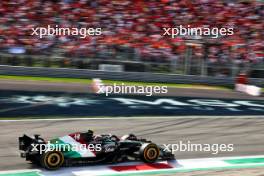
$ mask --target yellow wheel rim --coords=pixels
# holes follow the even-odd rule
[[[156,158],[157,154],[157,152],[155,148],[149,148],[151,149],[147,150],[147,155],[149,160],[150,159],[151,160]]]
[[[144,158],[149,161],[153,160],[159,156],[159,152],[156,147],[152,146],[149,146],[144,152]]]
[[[48,165],[53,167],[58,165],[60,163],[61,159],[60,155],[57,153],[52,153],[47,156],[47,161]]]

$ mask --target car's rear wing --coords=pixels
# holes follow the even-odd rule
[[[33,143],[34,139],[24,134],[22,137],[19,137],[19,150],[26,151],[31,144]]]
[[[26,151],[31,144],[33,143],[37,143],[44,142],[44,140],[38,136],[41,136],[39,135],[34,135],[34,138],[28,136],[24,134],[23,136],[18,138],[19,142],[19,150]]]

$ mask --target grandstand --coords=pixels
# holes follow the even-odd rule
[[[1,0],[0,5],[0,64],[55,67],[64,67],[88,69],[98,69],[100,64],[118,64],[123,65],[126,71],[145,71],[216,76],[234,76],[242,70],[250,73],[252,77],[264,77],[263,32],[263,1],[231,1],[197,0],[193,1],[183,0],[116,0],[112,1],[104,0],[82,0],[78,1],[72,0],[19,0],[15,1]],[[196,39],[183,36],[172,38],[162,36],[164,27],[174,27],[180,25],[198,27],[204,26],[215,27],[222,27],[231,26],[235,28],[234,35],[213,39],[201,37]],[[103,32],[101,36],[90,36],[83,39],[77,36],[49,36],[41,38],[31,35],[32,28],[48,26],[57,25],[64,27],[101,27]]]

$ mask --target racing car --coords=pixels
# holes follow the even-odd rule
[[[27,159],[25,160],[30,161],[34,164],[37,164],[49,170],[56,170],[63,166],[69,166],[76,165],[105,163],[108,164],[117,163],[127,161],[142,161],[148,163],[152,163],[161,160],[174,160],[174,155],[169,151],[164,149],[164,147],[156,144],[146,139],[139,138],[133,134],[124,135],[120,139],[115,135],[108,134],[94,135],[93,131],[89,130],[86,132],[77,132],[65,136],[52,139],[48,141],[45,140],[38,135],[34,135],[34,137],[30,137],[24,134],[22,137],[19,137],[19,150],[21,150],[21,157]]]

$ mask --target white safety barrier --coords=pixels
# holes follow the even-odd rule
[[[235,89],[237,91],[246,93],[253,96],[260,96],[261,94],[261,88],[253,85],[241,84],[236,84]]]
[[[101,79],[97,78],[93,78],[92,81],[91,86],[94,93],[100,93],[98,92],[103,93],[105,92],[105,88],[104,84]]]

